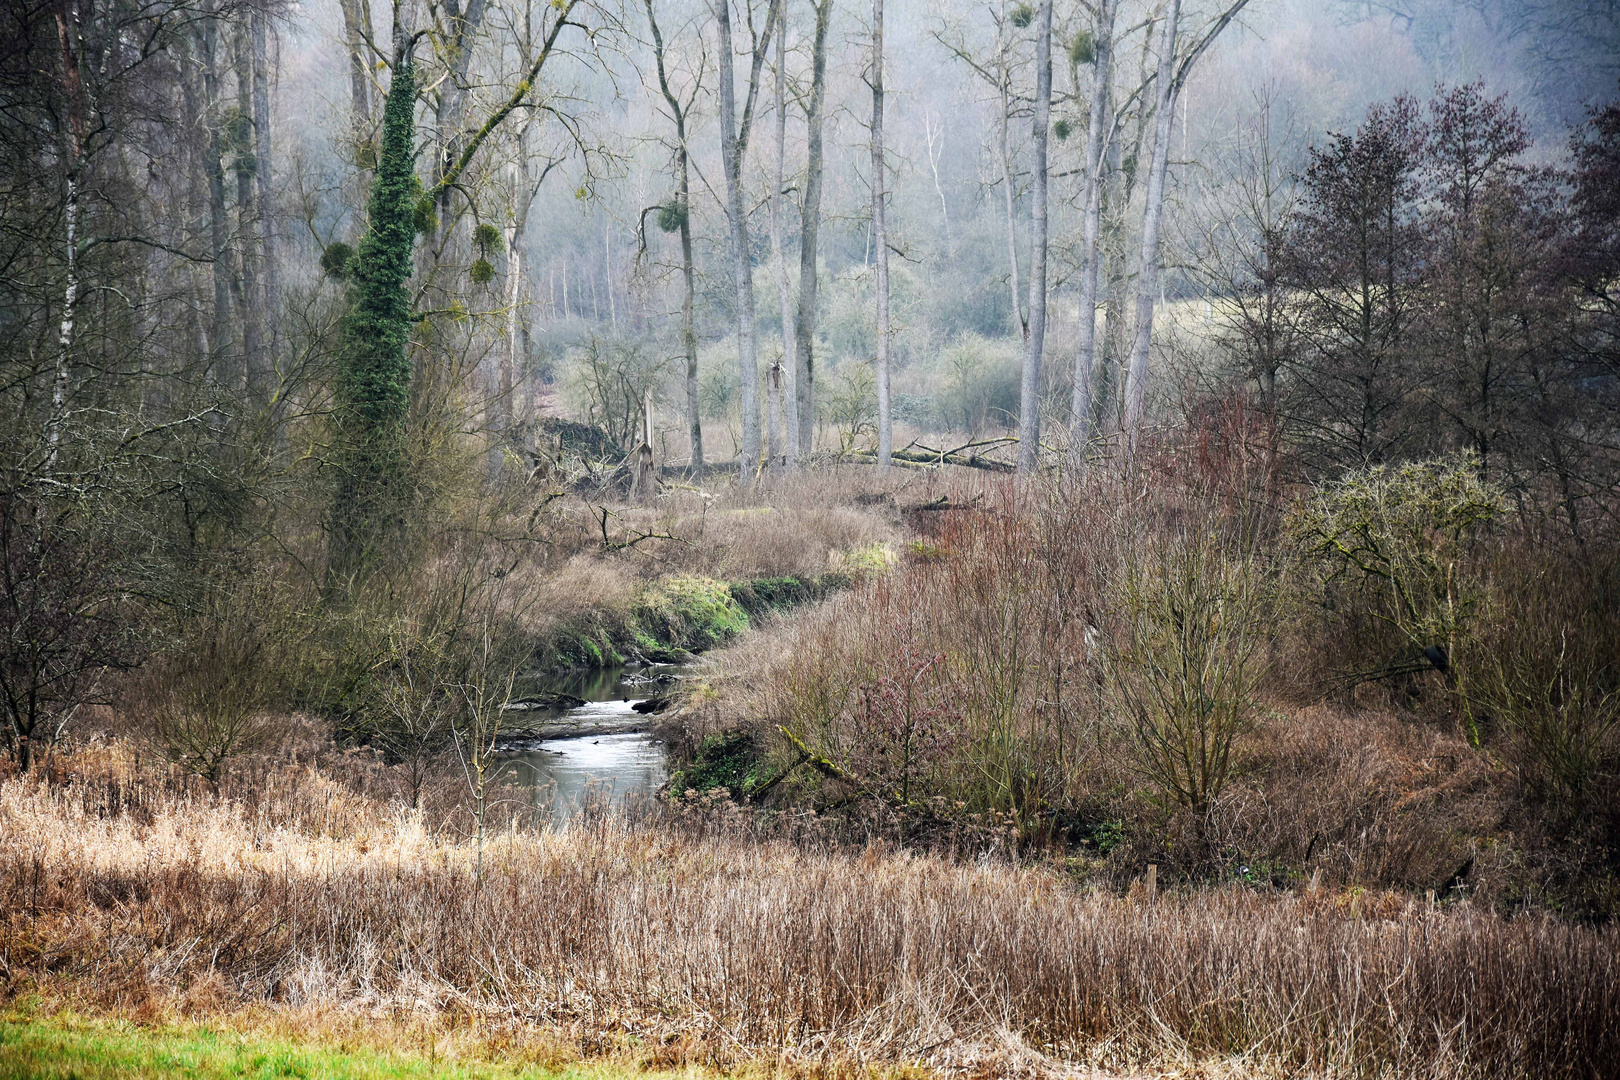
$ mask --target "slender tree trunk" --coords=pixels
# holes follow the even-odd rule
[[[262,317],[265,321],[268,340],[259,366],[250,372],[250,383],[256,399],[261,405],[267,403],[273,393],[277,341],[279,337],[280,290],[276,243],[276,227],[273,198],[273,182],[267,15],[256,10],[252,15],[253,55],[253,108],[259,212],[259,243],[262,277],[263,299]]]
[[[62,66],[61,83],[68,108],[64,160],[64,262],[63,309],[58,329],[50,408],[45,430],[45,479],[50,479],[56,470],[66,423],[71,386],[73,352],[76,340],[76,312],[80,288],[79,256],[81,205],[80,179],[83,170],[86,125],[82,82],[78,58],[78,16],[70,1],[63,3],[56,16]],[[24,773],[30,766],[28,734],[19,732],[19,761]],[[35,544],[41,536],[36,531]]]
[[[444,49],[447,70],[435,106],[436,129],[439,146],[433,176],[435,187],[454,168],[465,143],[464,121],[473,45],[486,11],[486,0],[468,0],[465,10],[461,9],[459,0],[450,0],[445,4],[446,22],[449,32]],[[451,211],[453,192],[447,186],[439,198],[439,233],[437,250],[441,253],[446,249],[453,233],[456,217]]]
[[[1167,0],[1159,37],[1156,116],[1156,128],[1143,219],[1141,253],[1138,267],[1135,329],[1126,372],[1124,426],[1128,445],[1134,449],[1143,423],[1154,310],[1158,287],[1158,252],[1166,176],[1176,94],[1175,75],[1175,52],[1181,0]]]
[[[927,150],[934,185],[940,204],[947,258],[954,258],[954,250],[947,199],[942,185],[939,167],[939,162],[943,151],[944,137],[944,126],[943,122],[936,129],[932,116],[925,114],[924,121]]]
[[[1028,341],[1029,325],[1022,306],[1016,238],[1017,226],[1009,136],[1011,103],[1010,94],[1010,73],[1008,69],[1007,50],[1003,29],[998,26],[998,46],[1000,111],[998,134],[999,163],[1001,167],[1009,267],[1009,285],[1013,312],[1023,340]]]
[[[873,0],[872,54],[872,113],[871,146],[872,225],[876,280],[876,353],[875,360],[878,407],[878,448],[877,463],[880,469],[889,468],[893,447],[893,437],[890,392],[890,291],[886,210],[886,174],[884,136],[884,87],[883,78],[884,56],[884,17],[883,0]],[[1048,12],[1051,0],[1046,0]]]
[[[792,292],[782,237],[783,215],[783,193],[785,185],[786,86],[786,9],[784,5],[778,31],[775,79],[775,121],[776,153],[770,224],[781,314],[782,368],[784,373],[783,398],[785,405],[785,461],[791,468],[799,458],[799,429],[795,388],[797,371],[795,358]]]
[[[818,239],[823,182],[823,118],[826,83],[826,43],[834,0],[820,0],[816,5],[816,20],[812,62],[812,86],[807,112],[808,130],[806,180],[801,208],[801,236],[799,298],[795,329],[796,393],[799,430],[799,450],[801,457],[807,457],[813,448],[815,422],[814,401],[814,342],[818,280]]]
[[[1042,366],[1047,315],[1048,193],[1048,132],[1052,91],[1051,48],[1052,0],[1042,0],[1037,17],[1036,62],[1036,92],[1032,134],[1033,156],[1031,263],[1029,290],[1029,320],[1026,330],[1026,350],[1021,381],[1019,446],[1016,466],[1020,473],[1030,473],[1038,466],[1039,454]]]
[[[1069,455],[1071,465],[1082,465],[1092,434],[1092,384],[1096,335],[1096,314],[1099,268],[1099,239],[1103,183],[1101,175],[1104,164],[1103,146],[1110,88],[1112,41],[1116,0],[1101,0],[1095,39],[1086,157],[1086,172],[1082,200],[1084,218],[1081,254],[1078,339],[1073,378]]]
[[[369,47],[366,43],[372,32],[369,0],[341,0],[340,5],[345,25],[345,45],[349,63],[351,106],[351,117],[357,149],[362,140],[369,140],[371,123],[371,86],[369,74]]]
[[[675,121],[677,137],[677,205],[679,209],[679,232],[681,245],[683,285],[681,335],[686,366],[685,383],[688,428],[691,446],[690,465],[695,474],[703,468],[703,449],[699,401],[697,344],[695,330],[695,268],[690,220],[690,166],[687,130],[687,109],[671,89],[665,65],[664,44],[653,6],[653,0],[644,0],[654,44],[660,90]]]
[[[501,474],[507,450],[517,448],[519,434],[514,423],[517,376],[525,358],[525,318],[523,314],[527,281],[523,255],[527,219],[536,187],[532,179],[529,151],[529,138],[534,122],[532,112],[518,135],[515,159],[508,164],[510,197],[512,202],[505,229],[506,259],[506,347],[502,354],[498,371],[494,438],[491,445],[488,470],[492,478]]]
[[[743,171],[747,132],[739,134],[736,101],[730,0],[717,0],[717,17],[720,34],[720,111],[723,166],[727,185],[726,209],[730,234],[733,278],[735,292],[742,427],[742,442],[739,468],[745,481],[760,466],[761,443],[754,297],[748,227],[743,195]]]
[[[685,383],[689,437],[691,445],[690,461],[693,471],[700,471],[705,463],[700,413],[697,340],[695,330],[695,268],[689,214],[688,156],[684,148],[684,136],[680,156],[680,196],[683,212],[680,232],[683,263],[682,339],[686,362]]]
[[[211,333],[213,354],[210,360],[210,377],[216,382],[235,386],[234,371],[231,289],[235,268],[229,241],[224,174],[224,134],[219,126],[220,82],[218,72],[218,22],[216,0],[206,0],[201,31],[204,83],[204,110],[209,137],[207,160],[214,306]]]
[[[242,389],[251,389],[255,382],[255,374],[262,365],[262,332],[263,306],[257,283],[257,240],[261,223],[256,202],[256,137],[250,128],[254,113],[251,32],[248,16],[235,25],[232,41],[233,65],[237,85],[236,116],[237,130],[232,133],[236,186],[236,229],[239,251],[240,283],[235,296],[239,312],[238,319],[242,334]]]

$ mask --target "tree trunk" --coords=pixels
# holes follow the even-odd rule
[[[1092,434],[1092,383],[1096,335],[1096,314],[1099,268],[1099,238],[1101,211],[1103,153],[1110,86],[1112,41],[1116,0],[1101,0],[1097,25],[1086,153],[1086,172],[1082,200],[1084,216],[1080,276],[1078,341],[1074,368],[1070,426],[1069,460],[1073,466],[1082,466]]]
[[[890,387],[889,343],[890,329],[890,292],[886,211],[886,173],[883,130],[884,86],[883,0],[873,0],[872,57],[872,127],[871,132],[872,214],[876,280],[876,353],[875,360],[878,407],[878,443],[877,462],[880,469],[889,468],[893,445]],[[1050,0],[1046,0],[1046,10],[1050,12]]]
[[[1010,76],[1007,59],[1007,48],[1002,27],[998,26],[998,47],[1000,111],[998,134],[998,151],[1001,170],[1009,265],[1009,283],[1013,312],[1023,339],[1028,340],[1029,326],[1022,307],[1023,300],[1020,293],[1016,231],[1015,193],[1013,183],[1009,139],[1011,101],[1009,90]]]
[[[948,204],[941,180],[939,163],[944,144],[944,122],[940,123],[937,130],[931,114],[924,113],[925,137],[933,182],[940,204],[947,259],[954,259],[954,247],[951,231]]]
[[[729,225],[736,310],[742,427],[742,441],[739,468],[746,481],[760,465],[761,443],[755,309],[748,227],[743,192],[747,129],[739,131],[736,102],[734,61],[729,0],[717,0],[716,12],[720,34],[720,107],[722,160],[727,186],[726,211]],[[744,122],[750,119],[751,109],[745,107]],[[751,106],[755,85],[750,86],[749,102]]]
[[[350,85],[353,133],[357,150],[363,140],[369,140],[371,121],[370,101],[371,91],[367,40],[372,33],[369,0],[341,0],[340,5],[344,21],[346,50],[350,69]]]
[[[1141,253],[1138,267],[1135,328],[1126,372],[1124,426],[1128,446],[1135,448],[1143,421],[1154,310],[1158,287],[1158,250],[1176,90],[1174,67],[1180,0],[1168,0],[1159,37],[1155,139],[1146,195],[1142,232]]]
[[[204,5],[204,20],[200,29],[203,56],[204,96],[203,106],[209,137],[207,164],[209,183],[209,219],[214,305],[211,333],[212,353],[209,374],[214,381],[234,386],[231,288],[234,275],[234,260],[229,242],[224,175],[224,136],[219,122],[220,92],[218,69],[218,31],[217,4],[212,0]]]
[[[797,415],[795,387],[797,368],[795,357],[793,319],[793,300],[782,240],[783,193],[785,182],[786,97],[785,92],[786,36],[785,26],[785,4],[778,28],[775,92],[776,150],[774,185],[770,207],[773,254],[776,264],[781,323],[782,354],[781,366],[784,373],[783,399],[786,404],[785,431],[785,462],[790,467],[797,463],[799,455],[799,428]]]
[[[1042,368],[1047,310],[1048,184],[1047,154],[1052,82],[1050,55],[1053,0],[1042,0],[1039,10],[1036,46],[1036,93],[1032,134],[1033,158],[1031,263],[1029,289],[1029,321],[1026,328],[1026,352],[1021,379],[1018,472],[1031,473],[1038,465],[1039,451]]]
[[[255,374],[262,365],[262,332],[263,306],[257,283],[258,238],[261,221],[256,201],[257,140],[251,126],[254,113],[252,56],[250,16],[245,16],[235,25],[232,43],[234,72],[237,85],[235,130],[231,134],[236,180],[236,201],[240,280],[236,294],[242,338],[242,389],[250,389],[255,383]]]
[[[258,405],[268,404],[274,389],[272,383],[275,377],[275,347],[278,340],[280,303],[279,272],[276,249],[276,229],[273,200],[273,181],[267,29],[268,16],[256,10],[252,15],[253,55],[253,108],[259,212],[259,242],[263,297],[262,317],[265,321],[267,337],[260,365],[249,373],[250,385]]]
[[[63,309],[58,331],[50,408],[45,431],[45,479],[50,480],[56,469],[66,422],[72,375],[72,356],[76,340],[76,310],[80,288],[79,269],[79,228],[81,212],[80,176],[83,169],[86,123],[76,38],[77,18],[66,3],[56,17],[62,65],[61,83],[68,106],[68,122],[65,133],[64,220],[64,264]],[[20,733],[19,760],[24,773],[30,768],[27,733]]]
[[[474,40],[481,26],[486,8],[486,0],[468,0],[465,10],[461,9],[459,0],[450,0],[445,4],[446,22],[450,32],[444,50],[447,70],[435,106],[436,131],[439,145],[433,176],[435,188],[455,169],[464,144],[464,124],[468,79]],[[444,252],[452,235],[456,218],[451,212],[452,188],[444,187],[440,193],[438,252]]]
[[[814,399],[814,341],[818,279],[817,250],[823,180],[823,117],[826,82],[826,39],[834,0],[820,0],[816,5],[816,21],[812,63],[812,89],[807,114],[808,135],[806,181],[801,208],[801,236],[799,298],[795,328],[796,396],[799,430],[799,451],[802,458],[812,452],[815,426]]]

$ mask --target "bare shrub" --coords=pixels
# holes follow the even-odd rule
[[[1482,709],[1514,745],[1522,770],[1530,784],[1564,808],[1579,809],[1603,789],[1620,757],[1620,622],[1612,568],[1583,559],[1550,558],[1523,539],[1505,545],[1491,582],[1488,619],[1477,696]]]
[[[1143,772],[1167,795],[1203,820],[1230,777],[1236,743],[1253,728],[1260,706],[1257,692],[1269,661],[1266,638],[1275,607],[1271,575],[1250,531],[1234,529],[1216,515],[1194,507],[1184,510],[1179,524],[1144,536],[1126,546],[1113,596],[1118,627],[1109,658],[1111,700],[1130,721]]]
[[[185,622],[183,637],[136,685],[143,689],[150,734],[162,753],[189,772],[216,785],[229,762],[239,755],[264,748],[280,735],[281,715],[290,691],[285,667],[294,631],[284,613],[278,612],[261,591],[243,583],[234,589],[216,589],[208,599],[208,609]]]

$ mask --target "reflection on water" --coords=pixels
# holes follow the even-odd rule
[[[566,821],[590,801],[621,805],[631,796],[649,794],[657,789],[666,779],[664,747],[650,733],[634,732],[546,740],[532,747],[505,754],[507,778],[530,787],[535,805],[549,808],[554,825]],[[620,702],[596,702],[575,712],[613,707],[629,712],[627,704]]]
[[[549,809],[554,824],[565,822],[589,802],[621,805],[629,798],[653,793],[666,779],[664,746],[650,734],[643,731],[563,737],[513,745],[503,754],[505,779],[529,787],[533,806]],[[513,695],[563,694],[586,700],[584,705],[553,716],[582,728],[647,720],[631,708],[635,702],[666,691],[668,675],[680,670],[670,665],[635,669],[611,668],[520,680]]]
[[[663,691],[669,677],[683,670],[680,665],[646,665],[631,670],[621,666],[579,670],[555,674],[519,676],[513,688],[513,699],[520,699],[543,694],[561,694],[581,699],[589,703],[631,701],[648,697]]]

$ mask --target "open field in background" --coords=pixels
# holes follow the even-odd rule
[[[1074,887],[1059,862],[956,861],[873,845],[861,850],[821,841],[813,815],[758,817],[724,804],[635,821],[603,818],[551,834],[509,830],[489,840],[481,883],[471,845],[429,831],[418,815],[356,794],[307,766],[283,765],[266,799],[215,797],[152,770],[115,745],[59,759],[54,784],[12,778],[0,786],[0,960],[8,999],[30,995],[116,1016],[177,1010],[200,1021],[263,1006],[491,1034],[545,1032],[564,1059],[631,1052],[644,1067],[788,1068],[792,1070],[906,1065],[978,1075],[1062,1071],[1068,1066],[1262,1076],[1581,1077],[1602,1075],[1620,1056],[1620,929],[1574,926],[1536,915],[1505,919],[1465,904],[1437,910],[1396,894],[1206,888],[1123,895]]]

